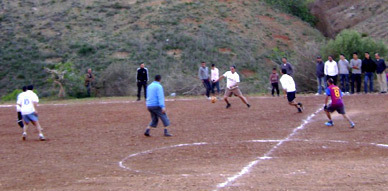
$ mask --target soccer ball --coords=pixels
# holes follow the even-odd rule
[[[215,98],[217,97],[212,96],[211,99],[211,103],[215,103],[217,99]]]

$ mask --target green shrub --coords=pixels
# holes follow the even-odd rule
[[[346,58],[351,58],[353,52],[358,52],[361,59],[364,57],[364,52],[369,52],[372,54],[377,52],[381,55],[386,55],[388,51],[387,46],[383,42],[379,41],[379,42],[369,37],[362,37],[362,35],[356,31],[352,30],[344,30],[336,36],[335,40],[331,40],[322,48],[321,52],[324,59],[330,55],[334,56],[334,59],[338,59],[340,54],[344,54]]]
[[[263,0],[267,3],[281,10],[291,14],[298,17],[304,21],[309,23],[314,26],[317,22],[317,18],[313,15],[311,13],[308,7],[308,4],[311,3],[311,0]]]
[[[17,89],[8,94],[4,95],[1,99],[3,101],[14,101],[16,102],[17,97],[21,92],[22,94],[22,90],[21,89]]]

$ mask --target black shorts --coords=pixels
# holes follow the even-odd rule
[[[288,102],[293,102],[296,97],[296,92],[287,92],[287,96]]]
[[[326,109],[326,111],[331,113],[335,111],[336,111],[340,114],[346,114],[344,105],[340,106],[335,106],[329,105]]]

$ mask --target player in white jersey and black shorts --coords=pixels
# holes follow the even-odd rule
[[[238,86],[240,82],[240,78],[236,71],[236,67],[235,66],[231,66],[229,71],[225,72],[218,80],[214,81],[217,82],[223,79],[223,78],[227,78],[227,87],[225,91],[224,98],[225,102],[227,103],[226,108],[229,108],[231,105],[228,100],[228,97],[230,97],[233,95],[234,95],[240,98],[244,104],[246,104],[249,109],[250,105],[247,100],[242,94]]]
[[[38,105],[39,100],[38,96],[32,91],[34,86],[30,85],[29,85],[26,92],[21,93],[18,97],[17,104],[21,107],[21,111],[23,119],[25,123],[23,130],[22,139],[26,140],[27,136],[27,132],[29,123],[30,121],[35,127],[36,125],[38,132],[39,130],[39,140],[44,141],[45,141],[45,138],[42,131],[43,131],[39,123],[38,118],[37,103]]]
[[[299,103],[295,102],[296,94],[296,88],[295,83],[293,79],[290,75],[287,74],[287,70],[283,69],[282,70],[282,76],[280,79],[281,85],[282,85],[285,97],[287,97],[289,104],[289,105],[294,106],[296,107],[299,113],[302,113],[303,109],[303,107],[302,103]]]

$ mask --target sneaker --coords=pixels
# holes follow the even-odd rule
[[[207,97],[207,100],[211,100],[211,97]]]
[[[164,131],[164,136],[167,137],[171,137],[172,136],[168,131],[166,128]]]
[[[350,124],[350,128],[355,128],[355,125],[352,121]]]
[[[22,135],[22,140],[25,141],[27,137],[27,135],[28,134],[24,133]]]
[[[350,95],[350,92],[345,92],[346,95]]]
[[[140,101],[142,99],[139,98],[135,101]]]
[[[252,106],[249,104],[247,104],[247,107],[250,108]]]
[[[145,136],[150,137],[150,129],[147,129],[144,134]]]
[[[325,125],[330,127],[334,125],[335,124],[331,121],[329,121],[325,123]]]
[[[314,95],[318,95],[317,96],[321,94],[317,93]]]
[[[231,107],[231,104],[227,104],[226,106],[226,110],[227,109]]]
[[[298,105],[303,112],[304,109],[303,104],[299,102]]]
[[[44,136],[45,135],[40,135],[39,138],[40,141],[45,141],[46,140]]]
[[[302,113],[302,109],[300,108],[296,108],[298,109],[298,113]]]

